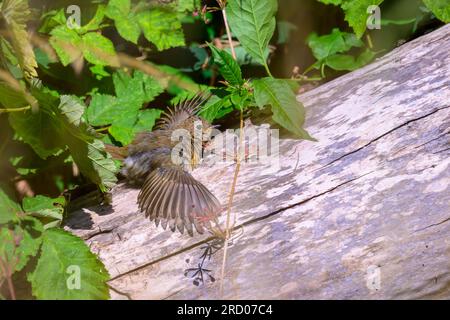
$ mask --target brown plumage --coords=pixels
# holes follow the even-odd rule
[[[186,230],[192,237],[194,228],[201,235],[204,231],[205,225],[220,213],[220,204],[216,197],[203,185],[194,179],[192,175],[188,172],[189,168],[193,168],[198,164],[201,142],[194,144],[190,141],[186,142],[194,146],[192,153],[186,152],[188,146],[184,140],[182,147],[183,151],[182,156],[184,164],[172,162],[172,151],[180,141],[171,141],[172,132],[178,129],[186,129],[194,138],[194,125],[195,121],[201,121],[203,133],[211,129],[210,124],[196,115],[207,98],[202,92],[192,99],[179,104],[173,109],[169,109],[158,122],[154,131],[139,133],[131,144],[123,148],[107,146],[107,151],[111,153],[114,158],[123,160],[123,166],[121,173],[127,179],[130,184],[141,186],[138,198],[139,209],[158,226],[160,223],[165,230],[168,226],[173,232],[177,229],[182,233]]]

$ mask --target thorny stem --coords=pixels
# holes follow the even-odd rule
[[[224,6],[221,11],[222,11],[223,18],[229,43],[231,50],[232,55],[235,60],[237,60],[237,58],[232,40],[231,33],[228,22],[225,8]]]
[[[236,160],[236,166],[229,196],[227,211],[226,227],[225,231],[224,248],[221,271],[220,284],[220,295],[223,296],[223,283],[225,272],[227,256],[228,249],[229,245],[230,231],[231,213],[231,209],[233,202],[236,186],[241,164],[240,154],[242,146],[244,124],[243,117],[243,108],[240,108],[240,124],[239,147],[238,152]],[[229,45],[234,59],[237,60],[236,54],[234,48],[225,8],[227,2],[223,0],[217,0],[222,12],[223,17],[228,39]],[[236,220],[236,213],[233,219]]]
[[[230,232],[231,210],[235,192],[237,180],[241,165],[241,156],[240,154],[242,149],[243,133],[244,128],[243,113],[243,108],[241,108],[240,113],[240,124],[239,145],[238,154],[236,160],[236,166],[233,180],[230,192],[228,205],[227,210],[227,216],[225,233],[224,250],[222,264],[220,282],[220,295],[223,296],[223,282],[225,271],[227,255],[229,244]],[[236,219],[236,215],[235,213],[234,222]]]
[[[8,286],[9,292],[10,292],[10,296],[12,300],[16,300],[15,288],[14,287],[12,280],[10,267],[8,265],[6,261],[4,261],[0,256],[0,268],[3,274],[5,275]]]

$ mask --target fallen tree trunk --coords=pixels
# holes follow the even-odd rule
[[[185,269],[196,268],[205,247],[213,241],[207,236],[189,237],[156,228],[138,212],[136,201],[138,191],[121,184],[113,190],[112,207],[99,206],[78,211],[71,216],[65,228],[85,239],[104,262],[112,277],[110,283],[112,297],[116,299],[210,299],[214,298],[237,299],[379,299],[450,298],[450,24],[398,48],[370,65],[330,82],[299,97],[307,109],[307,129],[319,142],[282,139],[280,145],[280,170],[274,172],[263,165],[244,165],[240,172],[232,211],[237,213],[240,235],[233,240],[228,252],[223,294],[219,292],[219,281],[213,282],[204,270],[204,283],[196,287]],[[215,165],[198,169],[193,174],[226,204],[235,165]],[[222,249],[203,264],[215,278],[219,278],[222,259]]]

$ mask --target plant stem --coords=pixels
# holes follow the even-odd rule
[[[239,142],[239,146],[237,154],[236,162],[236,166],[233,180],[230,192],[227,210],[227,216],[225,233],[225,237],[224,250],[222,262],[220,288],[220,295],[223,296],[223,282],[225,271],[226,264],[227,254],[229,243],[230,232],[231,210],[235,192],[238,176],[240,170],[241,164],[241,157],[242,143],[244,134],[243,133],[244,128],[243,113],[243,107],[240,110],[240,123]]]
[[[269,67],[268,66],[266,61],[264,64],[264,66],[266,71],[269,77],[273,78],[273,76],[270,71]]]
[[[222,12],[224,23],[226,30],[227,35],[229,44],[230,46],[232,55],[235,60],[237,60],[237,58],[232,40],[231,33],[229,26],[225,8],[224,6],[221,11],[223,11]]]
[[[31,106],[25,106],[27,107],[15,108],[0,108],[0,113],[14,112],[18,112],[28,110],[32,109],[31,108]]]
[[[4,259],[0,257],[0,268],[2,272],[5,276],[8,285],[9,293],[10,291],[10,296],[12,300],[16,300],[16,297],[14,285],[12,281],[10,266],[9,268],[7,262],[3,260]]]

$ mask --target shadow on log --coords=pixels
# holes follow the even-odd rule
[[[239,176],[233,211],[237,213],[237,224],[243,226],[241,236],[233,242],[228,253],[223,296],[219,296],[219,283],[211,281],[208,275],[219,278],[222,250],[205,260],[204,267],[210,270],[203,283],[196,287],[184,270],[195,268],[207,242],[207,236],[189,237],[156,228],[138,212],[136,201],[138,191],[119,184],[113,191],[112,209],[99,207],[84,209],[73,214],[65,228],[85,239],[105,264],[111,275],[111,294],[114,299],[377,299],[450,298],[450,24],[440,29],[400,47],[369,65],[326,84],[299,97],[308,110],[306,128],[319,142],[312,142],[284,139],[280,142],[280,168],[276,172],[263,165],[244,165]],[[218,165],[200,167],[193,174],[226,204],[235,165]]]

